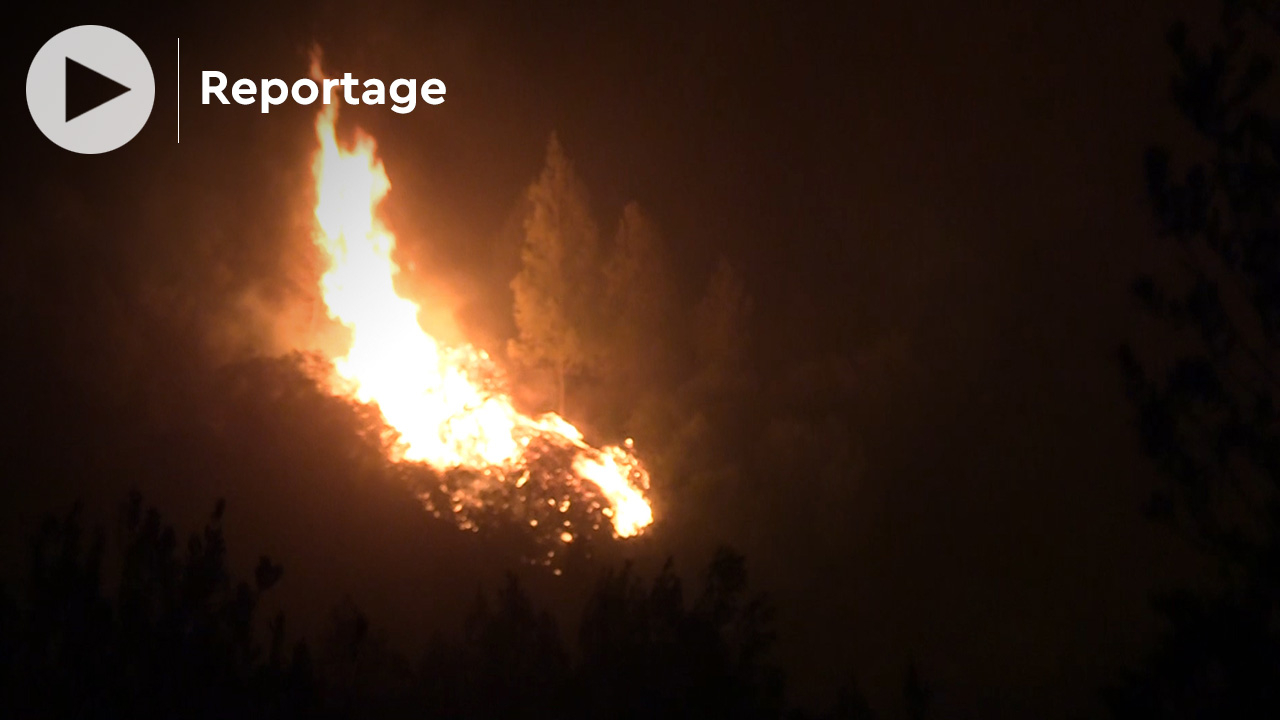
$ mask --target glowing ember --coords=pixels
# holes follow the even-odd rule
[[[401,436],[397,459],[424,462],[440,471],[467,469],[495,482],[511,481],[521,488],[529,478],[532,463],[553,450],[568,458],[569,485],[589,483],[609,505],[599,509],[620,537],[634,536],[652,522],[652,512],[644,494],[649,476],[629,445],[595,448],[586,443],[579,429],[553,412],[532,418],[517,411],[501,385],[500,376],[487,353],[470,346],[444,347],[419,327],[417,304],[398,295],[392,282],[400,269],[392,259],[396,236],[377,218],[376,209],[391,187],[371,137],[358,133],[353,148],[340,148],[335,135],[337,103],[323,107],[315,126],[319,146],[313,166],[317,200],[315,241],[330,261],[321,281],[322,295],[331,315],[351,331],[352,344],[346,354],[332,359],[340,380],[333,389],[378,405],[385,419]],[[561,542],[572,542],[574,535],[564,530]],[[559,510],[565,513],[571,501],[565,497]],[[458,498],[452,510],[460,513],[463,503]]]

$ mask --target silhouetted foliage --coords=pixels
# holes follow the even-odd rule
[[[577,653],[567,652],[552,617],[536,611],[513,576],[492,602],[481,594],[469,620],[462,646],[451,650],[441,641],[428,652],[426,677],[451,677],[448,684],[433,683],[441,695],[434,700],[456,717],[577,717],[581,718],[722,717],[756,718],[779,717],[782,709],[782,675],[764,656],[771,642],[771,610],[764,598],[747,596],[742,557],[722,549],[710,565],[703,588],[693,603],[686,603],[681,582],[669,563],[648,586],[636,577],[630,564],[603,576],[590,598],[579,626]]]
[[[204,528],[185,541],[134,493],[123,509],[118,552],[109,553],[106,532],[85,530],[79,507],[46,522],[32,541],[30,576],[18,594],[0,593],[0,717],[254,718],[311,717],[356,718],[419,717],[472,718],[777,718],[783,715],[783,678],[769,658],[773,609],[765,598],[749,593],[744,558],[726,549],[715,553],[697,592],[689,599],[670,561],[652,581],[644,582],[628,564],[601,577],[583,612],[575,647],[568,646],[553,617],[538,608],[513,574],[493,597],[481,591],[458,639],[434,639],[416,666],[406,661],[349,598],[334,609],[329,629],[312,649],[298,641],[287,652],[283,614],[263,621],[258,612],[260,598],[283,578],[283,568],[261,557],[249,582],[235,579],[229,569],[222,527],[224,505],[219,501]]]
[[[1208,150],[1177,177],[1169,150],[1155,147],[1146,154],[1146,177],[1158,227],[1184,272],[1178,277],[1138,279],[1134,289],[1143,305],[1177,331],[1173,361],[1141,360],[1128,349],[1121,356],[1130,394],[1137,407],[1142,442],[1168,483],[1151,499],[1150,514],[1182,532],[1219,567],[1219,583],[1205,591],[1168,593],[1157,604],[1171,626],[1147,666],[1107,692],[1114,711],[1125,717],[1280,717],[1280,520],[1280,425],[1274,397],[1280,386],[1276,357],[1280,340],[1280,119],[1269,111],[1277,12],[1276,2],[1224,2],[1220,37],[1206,52],[1195,47],[1184,24],[1175,25],[1168,38],[1179,68],[1171,87],[1174,103]]]
[[[598,287],[596,266],[598,231],[587,204],[586,192],[554,133],[549,140],[545,166],[538,180],[528,190],[529,212],[525,219],[521,270],[511,283],[514,297],[514,315],[520,336],[510,343],[510,356],[529,366],[546,365],[554,373],[557,384],[557,412],[564,413],[567,377],[591,363],[595,351],[585,333],[592,310],[592,291]]]
[[[910,720],[922,720],[928,716],[929,708],[932,698],[932,693],[924,681],[914,660],[909,663],[904,682],[903,695],[907,716]]]
[[[306,662],[298,653],[287,659],[281,649],[284,627],[282,616],[269,623],[266,647],[255,641],[255,614],[259,597],[280,579],[282,570],[265,557],[260,560],[253,583],[235,581],[228,572],[221,523],[223,508],[220,502],[203,531],[192,535],[184,545],[154,509],[143,509],[139,495],[133,494],[124,511],[118,577],[104,583],[105,533],[85,533],[78,506],[64,517],[47,519],[32,542],[30,574],[24,593],[6,605],[0,683],[9,717],[260,717],[305,714],[308,699]]]
[[[875,715],[867,701],[855,683],[851,682],[840,690],[835,706],[828,716],[834,720],[873,720]]]
[[[580,682],[587,707],[584,717],[776,717],[781,709],[781,675],[764,657],[772,641],[772,608],[763,597],[747,597],[744,558],[722,548],[710,563],[701,593],[686,607],[683,586],[669,562],[647,588],[634,576],[630,566],[605,576],[589,602],[579,633],[584,676]],[[633,684],[654,691],[637,693],[630,689]]]

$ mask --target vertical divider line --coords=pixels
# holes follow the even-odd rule
[[[180,144],[180,115],[181,75],[181,62],[180,37],[177,40],[177,143]]]

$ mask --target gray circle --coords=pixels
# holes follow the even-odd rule
[[[114,150],[131,140],[145,124],[153,106],[155,90],[153,73],[145,53],[128,37],[113,29],[96,25],[82,25],[62,31],[46,42],[33,59],[27,75],[26,91],[28,108],[37,126],[51,141],[68,150],[83,154],[97,154]],[[125,92],[71,119],[66,119],[66,69],[68,59],[127,88]]]

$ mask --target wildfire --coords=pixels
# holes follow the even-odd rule
[[[524,484],[550,448],[567,459],[567,481],[576,488],[587,482],[608,504],[598,511],[610,520],[618,537],[633,537],[652,522],[652,510],[643,492],[648,488],[648,473],[627,444],[593,448],[574,425],[553,412],[533,417],[517,412],[488,353],[468,345],[447,348],[423,330],[418,321],[419,305],[395,292],[394,279],[400,269],[392,258],[396,236],[378,217],[378,208],[391,186],[371,136],[358,132],[352,148],[340,147],[335,134],[338,104],[324,105],[314,124],[319,145],[313,162],[317,227],[314,240],[330,262],[321,279],[322,296],[331,316],[350,330],[351,344],[345,355],[332,358],[338,377],[333,389],[379,407],[387,423],[401,435],[395,459],[425,463],[440,471],[467,469],[494,482]],[[570,543],[574,536],[566,530],[559,538]],[[463,499],[454,497],[454,512],[460,509]]]

